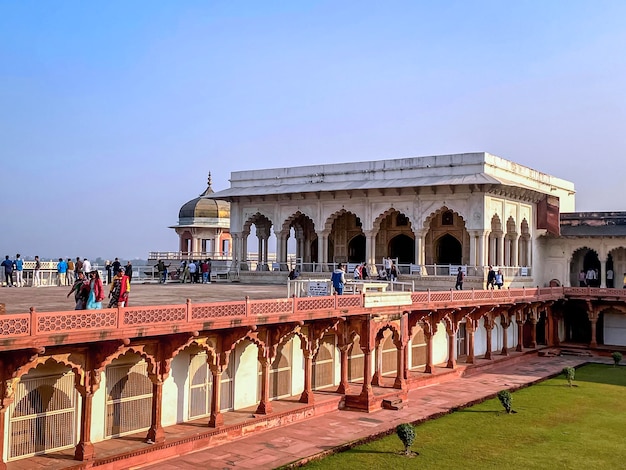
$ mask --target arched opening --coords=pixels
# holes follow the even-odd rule
[[[366,245],[366,238],[363,234],[359,234],[351,239],[348,245],[348,263],[356,263],[365,261]]]
[[[295,258],[296,264],[301,271],[313,271],[312,263],[318,263],[317,253],[317,249],[311,249],[317,245],[317,236],[315,232],[315,225],[311,218],[301,212],[297,212],[284,222],[280,235],[280,253],[277,253],[277,260],[281,265],[281,270],[286,270],[293,266],[287,266],[287,262]]]
[[[318,351],[317,352],[313,359],[312,372],[312,386],[313,390],[323,389],[334,385],[335,355],[335,334],[327,334],[321,339]]]
[[[273,223],[264,215],[257,213],[248,219],[243,228],[243,240],[244,244],[242,252],[242,257],[240,269],[245,270],[268,271],[271,267],[269,260],[269,242],[272,235],[271,231]]]
[[[600,263],[597,252],[595,250],[584,247],[575,251],[572,256],[572,260],[570,266],[570,277],[572,286],[582,286],[595,287],[599,286],[601,281],[600,278],[605,273],[600,273]]]
[[[428,229],[424,239],[424,264],[429,265],[442,265],[453,264],[457,265],[468,264],[470,255],[469,251],[470,241],[470,237],[467,231],[463,217],[456,212],[444,206],[439,210],[431,214],[424,223],[424,227]],[[440,274],[433,271],[433,274]]]
[[[415,237],[409,217],[403,213],[391,208],[376,218],[373,225],[377,231],[375,239],[375,252],[374,256],[377,261],[382,261],[383,258],[388,258],[397,259],[400,264],[408,264],[415,263]]]
[[[414,239],[406,235],[402,234],[396,236],[390,240],[388,252],[390,257],[394,259],[398,259],[398,262],[402,264],[409,264],[414,262],[415,258],[415,244]]]
[[[455,237],[449,234],[445,234],[437,240],[436,249],[437,256],[436,257],[435,264],[462,264],[462,245]]]
[[[326,229],[330,229],[327,245],[328,252],[326,262],[332,263],[361,262],[365,261],[365,248],[366,240],[362,228],[362,224],[359,218],[353,213],[344,210],[343,209],[329,218],[326,224]]]

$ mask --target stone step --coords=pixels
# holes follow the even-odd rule
[[[399,410],[406,406],[407,403],[402,400],[403,399],[398,398],[396,399],[386,399],[382,400],[382,408],[384,409],[395,410]]]

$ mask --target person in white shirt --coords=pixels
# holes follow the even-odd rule
[[[86,258],[84,258],[83,263],[83,272],[86,273],[90,273],[92,270],[90,261]]]

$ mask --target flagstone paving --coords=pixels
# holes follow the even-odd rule
[[[590,358],[572,357],[539,357],[535,354],[528,354],[513,364],[504,362],[487,370],[410,391],[407,406],[400,410],[382,410],[369,414],[347,411],[335,411],[286,426],[266,431],[190,454],[180,456],[148,465],[134,468],[145,470],[224,469],[248,468],[272,469],[317,456],[340,446],[394,429],[400,423],[424,420],[494,395],[500,390],[528,385],[558,373],[566,366],[576,366],[587,362]],[[594,361],[610,362],[605,358],[593,358]]]

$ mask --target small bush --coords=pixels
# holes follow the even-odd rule
[[[616,366],[620,363],[623,358],[623,356],[619,351],[618,353],[617,351],[612,353],[612,358],[614,362],[614,366]]]
[[[562,373],[568,381],[568,385],[571,387],[573,383],[575,376],[575,368],[571,367],[565,367],[562,371]]]
[[[507,390],[502,390],[498,392],[497,397],[504,408],[505,408],[506,412],[510,414],[512,411],[512,397],[511,393]]]
[[[403,423],[396,427],[396,432],[399,438],[402,442],[405,448],[404,455],[412,455],[410,448],[413,443],[415,439],[415,431],[412,425],[407,423]]]

